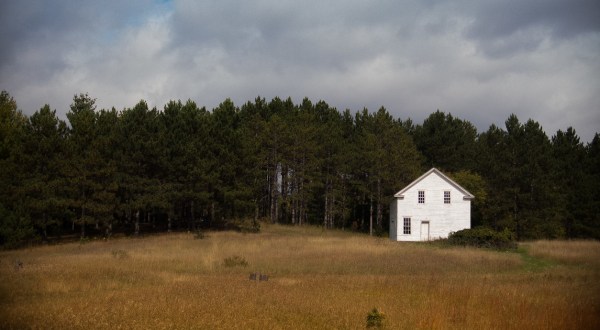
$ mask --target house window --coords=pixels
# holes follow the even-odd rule
[[[403,229],[403,234],[407,234],[407,235],[411,234],[411,218],[406,217],[404,218]]]
[[[425,192],[423,191],[418,191],[418,203],[420,204],[424,204],[425,202]]]
[[[450,191],[444,191],[444,204],[450,204],[451,202],[451,196]]]

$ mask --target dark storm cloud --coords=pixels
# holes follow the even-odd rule
[[[23,1],[3,1],[0,5],[0,20],[2,24],[0,35],[0,42],[3,46],[0,52],[0,69],[25,60],[30,68],[31,78],[48,79],[53,73],[62,71],[70,65],[69,58],[65,54],[71,50],[94,46],[109,46],[123,28],[137,23],[131,16],[132,12],[144,12],[146,8],[152,8],[153,1],[119,1],[107,3],[100,1],[85,0],[79,1],[66,1],[27,0]]]
[[[547,38],[556,40],[573,38],[583,34],[596,33],[600,32],[600,1],[594,0],[574,0],[570,1],[558,0],[537,0],[529,1],[507,0],[505,1],[475,1],[472,5],[463,7],[469,15],[473,22],[466,31],[466,36],[477,41],[483,51],[488,55],[500,57],[509,55],[514,52],[535,50]]]
[[[97,99],[100,107],[128,107],[143,99],[160,108],[170,99],[193,99],[211,109],[228,97],[240,104],[256,97],[291,97],[296,103],[306,96],[314,100],[322,99],[341,110],[348,108],[355,111],[366,107],[373,111],[384,105],[394,116],[421,121],[437,108],[471,121],[484,131],[492,122],[500,126],[512,112],[524,120],[531,118],[540,121],[550,136],[558,129],[573,125],[585,140],[590,140],[600,123],[599,105],[600,43],[598,1],[568,0],[479,1],[469,0],[447,1],[358,1],[295,1],[273,0],[241,1],[144,0],[132,1],[28,1],[0,2],[0,86],[9,91],[28,114],[48,102],[64,116],[74,93],[87,92]]]
[[[481,38],[497,38],[512,34],[519,30],[526,29],[533,26],[540,26],[548,29],[555,38],[567,38],[590,32],[596,32],[600,30],[600,2],[593,0],[577,0],[565,1],[558,0],[528,1],[506,0],[488,3],[480,1],[473,14],[475,21],[470,30],[471,35]]]

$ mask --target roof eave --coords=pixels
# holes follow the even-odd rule
[[[474,199],[476,197],[468,191],[443,173],[435,168],[432,168],[398,192],[394,196],[395,198],[404,199],[404,193],[433,172],[437,173],[440,177],[463,193],[463,199],[468,200]]]

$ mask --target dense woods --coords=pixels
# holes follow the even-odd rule
[[[520,121],[515,114],[507,118],[504,129],[493,125],[481,133],[469,122],[439,111],[433,113],[420,124],[395,118],[383,107],[373,113],[366,109],[355,113],[335,109],[323,101],[315,103],[305,98],[300,104],[278,98],[269,101],[259,97],[240,106],[228,99],[210,111],[192,102],[170,101],[161,109],[150,109],[145,101],[120,111],[96,108],[95,99],[86,94],[76,94],[64,121],[47,104],[28,118],[19,111],[15,100],[4,90],[0,96],[0,244],[8,246],[63,237],[108,237],[115,232],[136,236],[147,232],[229,227],[242,222],[253,223],[259,220],[285,224],[318,224],[328,228],[340,228],[381,233],[387,230],[389,205],[392,195],[432,166],[444,171],[476,196],[473,206],[473,226],[482,225],[498,230],[511,230],[517,239],[586,237],[600,239],[600,137],[597,133],[589,144],[582,144],[574,129],[559,130],[550,139],[535,120]]]

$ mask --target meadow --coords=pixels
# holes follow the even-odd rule
[[[391,329],[600,329],[600,241],[542,241],[521,243],[518,252],[503,252],[469,248],[448,247],[429,243],[400,243],[349,232],[316,228],[264,225],[260,233],[209,232],[200,240],[190,233],[175,233],[142,238],[128,238],[34,247],[26,249],[0,252],[0,328],[9,329],[365,329],[367,313],[376,308],[385,314],[384,327]],[[268,281],[249,280],[249,275],[255,272],[269,275]]]

